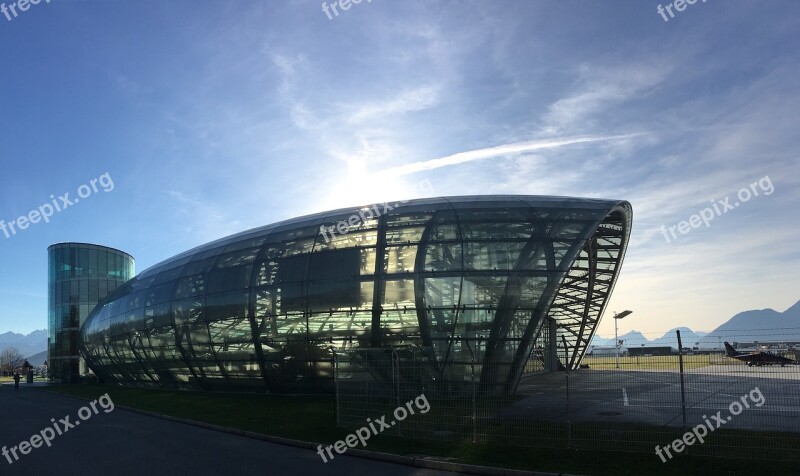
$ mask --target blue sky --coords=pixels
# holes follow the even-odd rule
[[[73,206],[0,241],[0,331],[26,332],[46,327],[46,246],[61,241],[95,242],[134,254],[138,271],[196,245],[243,230],[315,211],[428,195],[427,180],[436,195],[497,194],[561,195],[627,199],[634,206],[634,229],[626,260],[609,310],[634,309],[619,329],[657,333],[679,325],[708,331],[738,311],[770,307],[782,311],[800,299],[800,185],[800,145],[797,132],[800,107],[800,4],[793,0],[760,3],[741,0],[698,2],[665,23],[654,1],[377,1],[359,3],[329,20],[317,1],[43,1],[9,21],[0,15],[0,127],[2,131],[0,217],[8,223],[67,192],[74,198],[79,187],[108,172],[114,190],[93,192]],[[667,241],[662,231],[731,196],[743,188],[760,193],[711,221]],[[605,319],[599,333],[613,335],[613,320]]]

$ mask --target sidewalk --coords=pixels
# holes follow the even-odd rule
[[[34,387],[46,387],[52,385],[56,385],[47,381],[35,381],[31,384],[20,381],[20,389],[27,387],[29,388]],[[0,386],[11,387],[13,390],[14,384],[13,380],[10,382],[4,382],[0,383]]]

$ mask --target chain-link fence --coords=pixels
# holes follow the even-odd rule
[[[515,389],[503,392],[482,383],[483,362],[471,360],[458,362],[459,372],[442,369],[430,349],[419,347],[356,349],[335,354],[335,371],[338,426],[355,429],[384,415],[393,424],[386,432],[405,437],[456,440],[514,446],[653,452],[666,460],[678,453],[769,459],[800,458],[800,365],[796,364],[798,344],[764,339],[756,346],[739,343],[737,347],[701,349],[680,343],[678,332],[675,337],[657,345],[601,348],[596,346],[584,358],[579,369],[567,369],[560,364],[566,348],[539,339],[530,354],[526,368]],[[403,412],[394,412],[422,394],[430,405],[430,411],[404,417]],[[477,341],[466,345],[481,346]],[[554,360],[556,350],[562,353]]]

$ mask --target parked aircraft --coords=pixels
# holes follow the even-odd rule
[[[728,342],[724,342],[727,353],[727,356],[739,360],[744,361],[749,366],[757,365],[756,366],[779,364],[784,367],[787,364],[796,364],[796,361],[773,353],[761,351],[752,353],[737,352]]]

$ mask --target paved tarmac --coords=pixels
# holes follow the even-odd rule
[[[87,402],[38,389],[0,385],[0,451],[4,445],[8,450],[53,425],[51,417],[61,429],[66,425],[57,422],[69,415],[69,425],[76,425],[52,439],[50,448],[37,440],[41,447],[32,449],[24,456],[17,447],[18,461],[10,451],[8,458],[0,454],[0,475],[100,475],[107,476],[181,474],[218,476],[228,474],[259,475],[303,475],[308,474],[339,475],[424,476],[453,475],[457,473],[428,470],[370,460],[337,455],[334,460],[324,463],[314,451],[271,443],[147,416],[117,408],[107,414],[100,404],[95,404],[98,412],[82,422],[78,412]]]
[[[800,432],[800,366],[750,368],[743,365],[715,365],[686,370],[683,381],[687,424],[694,425],[719,412],[725,420],[725,427],[750,430]],[[650,370],[580,370],[569,374],[569,419],[574,422],[610,422],[643,423],[660,426],[681,426],[683,421],[680,373],[676,371]],[[563,372],[536,376],[522,381],[517,394],[527,395],[512,406],[498,411],[499,418],[517,422],[532,421],[567,421],[566,376]],[[732,408],[738,415],[729,414]]]

